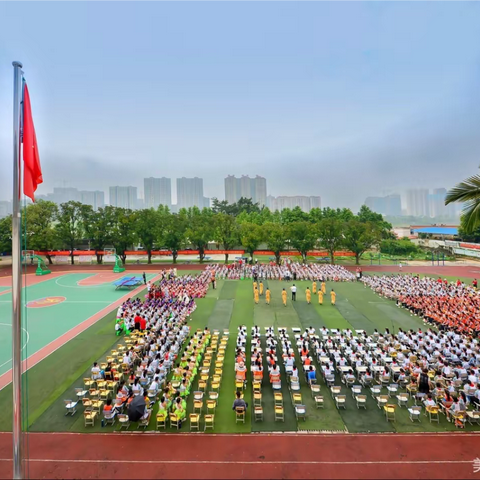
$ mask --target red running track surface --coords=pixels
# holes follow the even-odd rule
[[[107,434],[33,433],[28,435],[29,452],[26,473],[31,478],[200,478],[204,479],[229,478],[288,478],[480,478],[480,473],[474,473],[473,460],[480,455],[480,434],[462,432],[443,434],[367,434],[363,435],[277,434],[222,435],[149,433],[137,434]],[[11,434],[0,434],[0,478],[12,478],[12,457]]]

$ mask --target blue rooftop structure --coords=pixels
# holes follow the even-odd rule
[[[456,227],[422,227],[420,228],[416,228],[412,229],[412,232],[417,233],[421,233],[439,235],[457,235],[458,233],[458,228]]]

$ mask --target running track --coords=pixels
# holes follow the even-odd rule
[[[480,473],[474,473],[473,460],[480,455],[480,435],[468,433],[428,434],[376,434],[356,435],[284,434],[208,435],[156,434],[49,434],[33,433],[28,435],[29,450],[27,468],[29,478],[199,478],[204,479],[215,478],[276,478],[456,478],[480,478]],[[11,434],[0,434],[0,478],[12,478]]]

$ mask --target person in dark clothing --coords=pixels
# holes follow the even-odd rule
[[[422,369],[424,370],[419,374],[418,381],[418,392],[421,393],[428,394],[430,391],[429,380],[428,373],[426,369]]]
[[[145,286],[147,283],[147,281],[145,272],[143,272],[143,279]]]

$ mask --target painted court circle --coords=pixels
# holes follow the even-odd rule
[[[27,307],[30,308],[41,308],[56,305],[65,301],[67,297],[61,296],[51,296],[42,298],[39,299],[33,300],[27,303]]]

